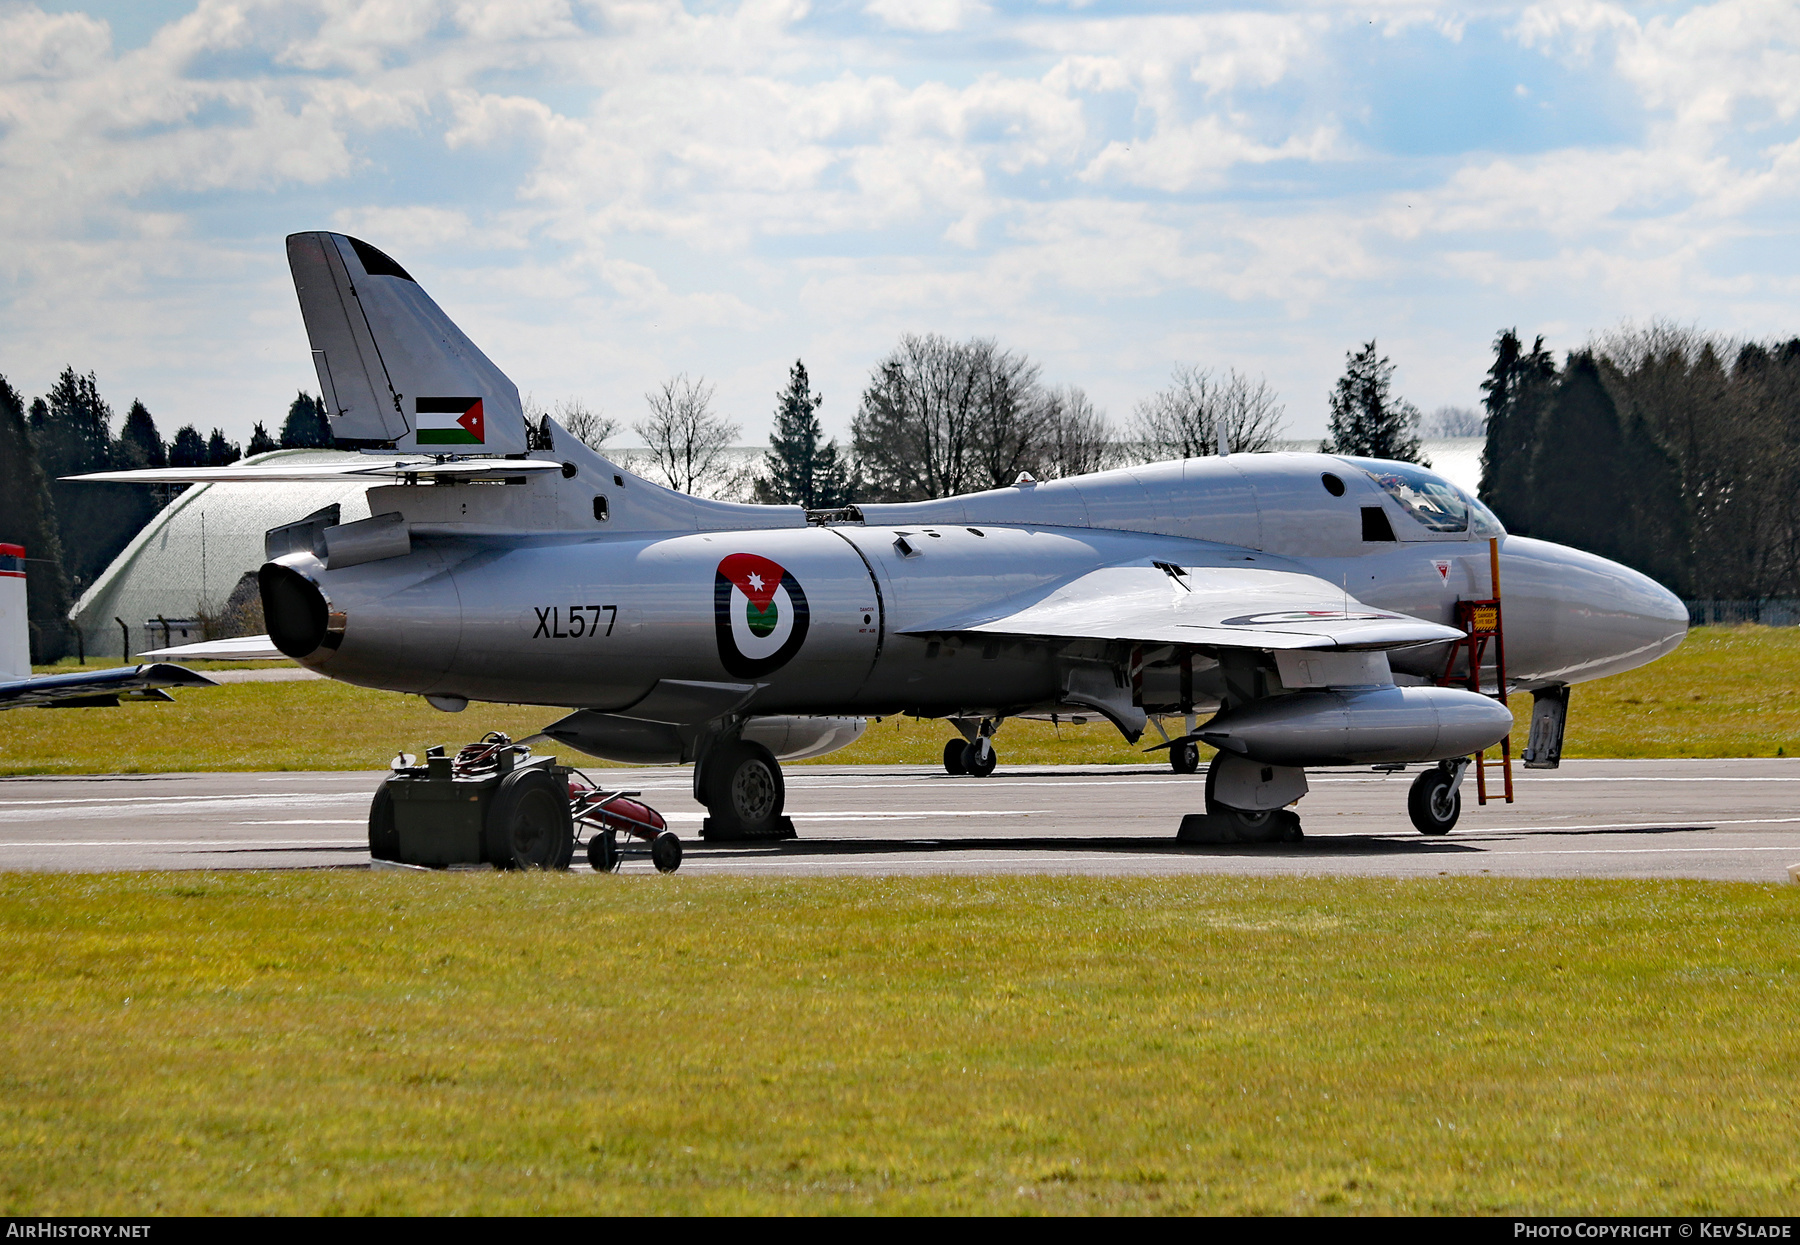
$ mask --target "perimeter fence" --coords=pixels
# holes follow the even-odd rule
[[[1800,625],[1800,597],[1753,600],[1692,599],[1683,601],[1689,612],[1690,626],[1715,625],[1730,625],[1752,623],[1773,626],[1787,626]]]

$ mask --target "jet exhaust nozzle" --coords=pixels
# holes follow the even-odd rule
[[[335,612],[319,586],[292,568],[271,561],[258,570],[258,581],[268,635],[277,649],[291,658],[303,660],[323,650],[335,650],[343,638],[345,617],[341,612]]]
[[[1221,749],[1267,765],[1304,766],[1424,762],[1469,755],[1499,742],[1514,727],[1510,709],[1489,697],[1453,687],[1382,687],[1302,692],[1260,700],[1220,714],[1196,732],[1202,740]]]

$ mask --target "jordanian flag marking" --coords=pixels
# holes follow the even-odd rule
[[[483,399],[479,397],[421,397],[416,399],[416,442],[422,445],[484,445],[485,441]]]

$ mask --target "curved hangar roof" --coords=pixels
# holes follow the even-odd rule
[[[129,624],[133,652],[151,647],[144,623],[152,618],[193,619],[201,612],[219,613],[244,573],[254,571],[263,564],[265,530],[295,521],[336,502],[344,523],[368,517],[367,483],[323,482],[214,483],[193,485],[152,518],[79,599],[71,613],[89,656],[117,655],[123,643],[118,618]],[[271,452],[246,461],[328,462],[365,459],[359,454],[337,451],[291,450]],[[176,634],[170,642],[181,643],[185,638]]]

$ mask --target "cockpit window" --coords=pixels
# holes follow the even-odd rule
[[[1489,508],[1465,491],[1457,490],[1468,505],[1473,525],[1473,533],[1477,538],[1487,539],[1506,535],[1503,525]]]
[[[1472,503],[1463,492],[1436,475],[1420,468],[1391,463],[1365,469],[1368,475],[1401,505],[1405,512],[1429,531],[1450,533],[1468,531]]]

